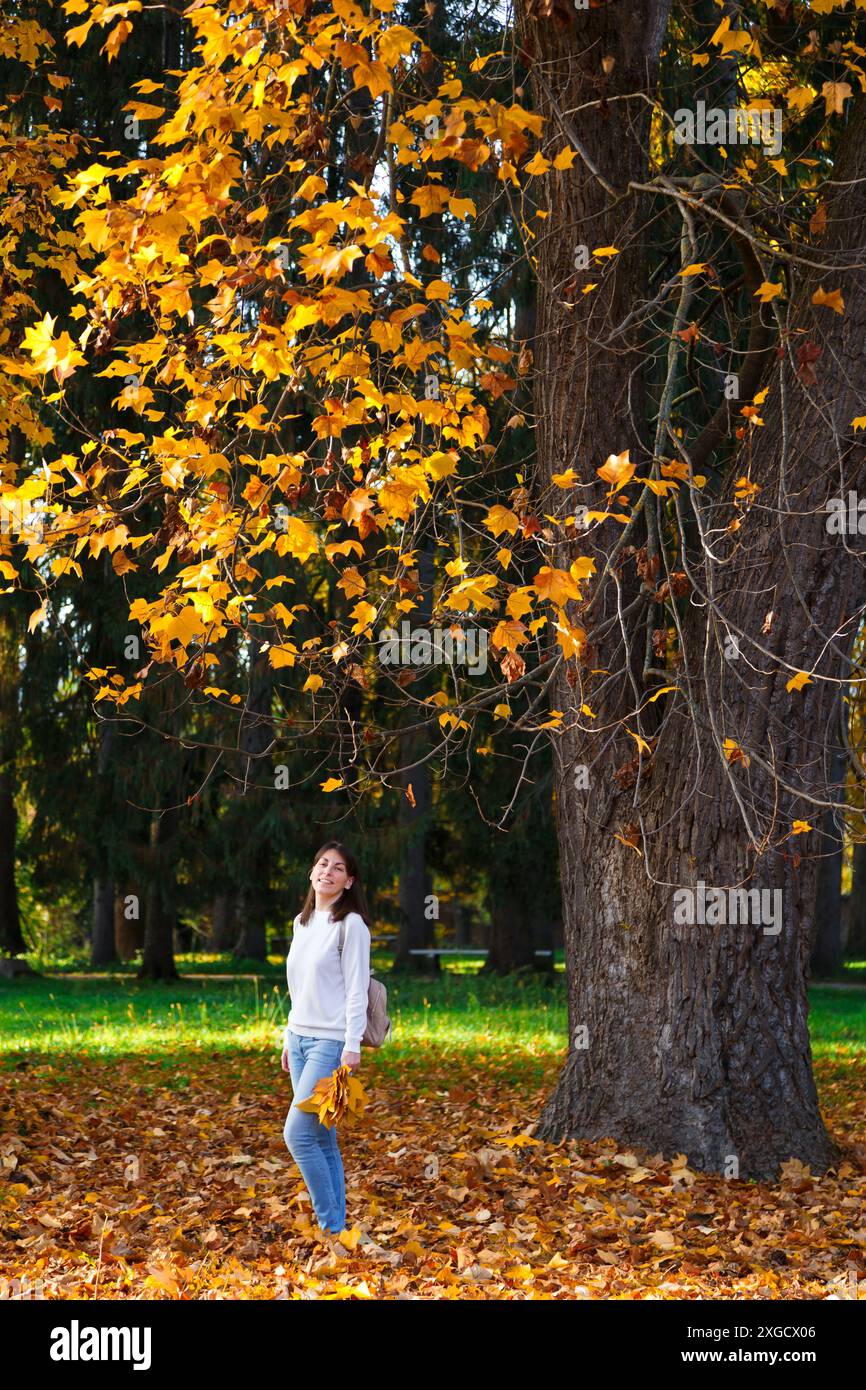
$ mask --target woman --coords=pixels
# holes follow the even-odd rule
[[[287,961],[287,979],[291,1003],[281,1061],[282,1070],[291,1072],[293,1099],[284,1127],[284,1139],[302,1174],[321,1230],[338,1235],[346,1226],[345,1176],[335,1127],[322,1126],[316,1114],[298,1109],[298,1103],[308,1098],[319,1080],[332,1074],[340,1064],[348,1066],[353,1073],[360,1065],[361,1040],[366,1028],[370,967],[369,915],[355,857],[338,841],[328,841],[318,852],[309,876],[311,884],[303,908],[296,918]],[[342,955],[339,948],[340,923],[345,921]]]

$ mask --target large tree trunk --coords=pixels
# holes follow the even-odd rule
[[[206,950],[214,952],[227,952],[233,949],[238,936],[237,915],[237,902],[235,893],[231,891],[215,893],[212,903],[210,934]]]
[[[434,948],[433,884],[427,861],[427,837],[432,807],[432,785],[429,761],[411,765],[427,751],[427,743],[415,732],[407,732],[400,739],[400,757],[404,770],[399,778],[405,794],[400,799],[398,816],[401,850],[398,891],[399,931],[392,968],[426,974],[439,974],[440,965],[439,956],[413,955],[412,951]],[[428,540],[419,553],[418,604],[412,615],[413,628],[428,628],[432,615],[432,595],[434,576],[433,550]]]
[[[244,866],[237,898],[237,913],[240,929],[234,952],[234,958],[265,961],[267,957],[266,923],[270,900],[269,885],[271,854],[269,838],[260,834],[255,836],[244,857]],[[270,746],[273,736],[271,713],[273,694],[272,672],[267,653],[258,648],[253,658],[248,702],[239,732],[245,779],[255,783],[261,777],[261,763],[253,755],[261,755]],[[263,812],[263,792],[254,787],[236,800],[234,810],[242,834],[241,817],[245,815],[254,827]]]
[[[863,961],[866,957],[866,843],[856,843],[853,848],[852,886],[848,904],[848,927],[846,945],[846,957],[852,961]]]
[[[774,499],[779,491],[780,441],[786,440],[788,477],[799,489],[781,540],[772,508],[748,515],[740,557],[720,545],[728,568],[714,574],[717,609],[772,656],[751,653],[747,670],[727,660],[703,604],[680,614],[685,646],[704,660],[694,679],[674,697],[675,717],[657,702],[639,722],[633,710],[661,681],[646,682],[646,600],[630,566],[608,585],[593,627],[614,616],[578,676],[561,666],[550,699],[566,716],[555,746],[570,1038],[568,1060],[537,1126],[539,1138],[604,1137],[671,1155],[684,1151],[693,1166],[740,1176],[771,1177],[793,1155],[821,1171],[837,1154],[822,1124],[812,1074],[805,984],[817,868],[811,834],[788,838],[792,819],[821,813],[777,785],[768,765],[795,787],[823,794],[821,759],[814,757],[835,706],[834,689],[818,679],[795,696],[785,688],[793,670],[812,670],[841,619],[866,599],[856,562],[842,544],[826,544],[827,485],[814,463],[833,454],[822,419],[788,372],[789,419],[783,432],[777,381],[755,441],[750,476]],[[608,332],[648,295],[640,248],[642,212],[634,198],[615,201],[596,175],[620,191],[647,178],[640,166],[647,135],[636,102],[609,103],[581,113],[580,141],[596,172],[579,159],[570,171],[547,175],[549,216],[539,248],[539,313],[536,386],[540,485],[570,466],[598,488],[595,470],[608,453],[641,448],[641,356],[626,333],[606,345]],[[614,58],[606,96],[652,89],[665,10],[656,3],[581,12],[572,25],[534,17],[535,3],[524,0],[522,23],[539,106],[555,128],[554,102],[565,112],[598,98],[601,54]],[[712,887],[781,890],[766,900],[767,916],[741,925],[685,925],[677,919],[677,889]],[[863,295],[845,295],[849,310],[834,348],[839,395],[828,407],[845,442],[866,390],[862,347]],[[626,247],[599,292],[562,307],[574,244]],[[862,104],[852,115],[834,178],[862,178],[866,154]],[[659,739],[636,784],[627,772],[636,747],[619,720],[651,732],[653,714]],[[865,210],[862,186],[844,188],[843,236],[856,242]],[[614,736],[602,750],[577,729],[584,700]],[[595,554],[599,572],[616,536],[615,523],[605,522],[597,545],[583,540],[576,552]],[[751,767],[727,762],[720,741],[730,736],[753,753]],[[797,286],[798,323],[818,335],[808,308],[814,283]],[[735,513],[718,500],[710,523],[719,537]],[[821,676],[842,677],[843,659],[821,663]],[[576,548],[562,545],[551,563],[568,567]],[[625,614],[636,600],[640,620],[617,621],[616,596]],[[809,627],[793,588],[792,571],[815,626]],[[829,488],[838,491],[840,467],[834,456]],[[616,682],[596,679],[599,669],[616,670]],[[857,487],[857,468],[851,468],[844,486]],[[776,612],[767,634],[761,631],[770,608]],[[590,781],[575,774],[590,762]],[[661,606],[656,622],[672,621]]]
[[[518,816],[508,833],[496,841],[489,868],[488,899],[491,923],[488,951],[481,973],[507,974],[520,967],[542,972],[553,972],[553,957],[535,955],[536,949],[550,949],[552,919],[556,910],[559,885],[555,853],[548,844],[554,827],[550,801],[550,780],[547,776],[542,786],[526,791]]]
[[[147,883],[145,911],[143,959],[136,976],[154,980],[179,978],[174,959],[173,937],[176,915],[174,908],[174,881],[173,866],[170,861],[170,850],[175,813],[171,810],[162,817],[157,814],[152,815],[150,830],[150,842],[147,866]]]
[[[102,863],[93,883],[93,919],[91,939],[91,965],[101,965],[115,962],[117,958],[114,924],[114,902],[115,886],[108,866],[109,854],[107,846],[110,838],[107,823],[111,820],[112,802],[112,790],[109,771],[114,741],[114,726],[107,720],[100,725],[96,783],[96,798],[102,813],[99,818],[103,844]]]
[[[501,891],[502,884],[492,888],[489,893],[490,929],[488,952],[480,973],[508,974],[520,968],[545,969],[550,967],[550,958],[535,957],[535,938],[536,922],[530,906]]]
[[[93,918],[91,944],[91,965],[101,965],[115,962],[118,958],[115,937],[115,887],[113,881],[96,879],[93,882]]]
[[[125,890],[116,892],[114,903],[114,931],[116,951],[120,960],[128,961],[133,959],[137,951],[143,948],[144,934],[144,923],[141,916],[141,901],[139,893]]]
[[[836,813],[828,807],[822,817],[815,904],[811,936],[810,972],[814,975],[832,978],[841,971],[843,959],[842,920],[842,897],[843,825],[836,823]],[[844,749],[838,746],[833,753],[830,781],[836,799],[844,799],[847,762]],[[836,727],[843,711],[839,708]]]

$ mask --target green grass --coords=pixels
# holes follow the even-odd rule
[[[813,1056],[843,1061],[847,1058],[866,1053],[866,991],[846,991],[827,989],[816,986],[810,990],[810,1026]]]
[[[102,978],[34,977],[0,982],[0,1067],[9,1070],[25,1060],[44,1061],[48,1053],[54,1067],[86,1057],[108,1061],[137,1057],[173,1068],[194,1065],[195,1057],[234,1057],[247,1052],[277,1051],[289,1004],[282,962],[265,976],[252,979],[192,979],[155,983],[138,981],[129,969]],[[491,1067],[503,1079],[542,1080],[546,1060],[565,1048],[567,1021],[563,975],[545,981],[535,976],[503,978],[479,976],[472,965],[465,971],[444,971],[439,980],[385,975],[394,1037],[377,1057],[384,1072],[398,1071],[408,1056],[422,1050],[446,1063],[449,1054]],[[184,970],[199,973],[199,961],[182,960]]]
[[[174,956],[180,974],[256,974],[283,978],[285,973],[285,954],[269,954],[264,962],[256,958],[237,958],[225,953],[191,952]],[[36,970],[52,974],[119,975],[135,976],[139,967],[139,959],[100,966],[91,965],[88,953],[81,951],[45,962],[28,953],[25,958]],[[461,974],[479,972],[484,964],[482,957],[455,956],[446,958],[442,971]],[[392,952],[384,950],[373,953],[373,967],[383,972],[389,969],[393,956]],[[555,952],[554,969],[564,971],[564,957],[561,949]]]
[[[115,972],[110,978],[37,977],[0,982],[0,1067],[9,1071],[25,1060],[44,1062],[48,1053],[54,1066],[73,1065],[82,1057],[109,1061],[137,1057],[168,1073],[171,1086],[189,1085],[196,1058],[238,1059],[243,1053],[277,1051],[289,1004],[281,963],[255,979],[189,979],[154,984],[137,980],[131,970]],[[540,1085],[549,1061],[562,1053],[568,1040],[564,974],[558,971],[552,979],[526,974],[503,978],[479,975],[473,962],[463,970],[447,970],[437,979],[384,975],[395,1037],[377,1056],[377,1065],[387,1073],[397,1073],[410,1055],[417,1061],[422,1054],[447,1067],[449,1058],[494,1071],[497,1079]],[[815,987],[810,993],[813,1054],[841,1063],[866,1053],[866,992]],[[183,969],[199,973],[200,961],[183,958]]]

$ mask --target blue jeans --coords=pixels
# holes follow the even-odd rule
[[[326,1231],[340,1232],[346,1227],[345,1177],[335,1124],[330,1130],[320,1122],[316,1114],[300,1110],[295,1102],[308,1099],[317,1081],[333,1073],[340,1063],[345,1042],[289,1032],[289,1061],[293,1098],[284,1127],[284,1140],[300,1171],[309,1193],[319,1226]]]

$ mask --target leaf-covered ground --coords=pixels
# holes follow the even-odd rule
[[[416,1298],[789,1298],[866,1297],[866,993],[813,991],[813,1044],[823,1112],[845,1155],[837,1170],[817,1179],[793,1161],[777,1185],[737,1181],[692,1172],[683,1160],[620,1150],[613,1142],[538,1144],[530,1131],[565,1055],[562,988],[452,977],[442,983],[389,986],[398,1039],[379,1053],[364,1051],[365,1114],[338,1129],[347,1175],[349,1227],[357,1244],[340,1259],[312,1238],[307,1194],[281,1138],[291,1084],[279,1068],[277,1035],[260,987],[203,985],[196,1000],[192,983],[156,990],[128,981],[42,981],[0,990],[0,1021],[5,1048],[0,1079],[0,1277],[40,1279],[45,1297]]]

